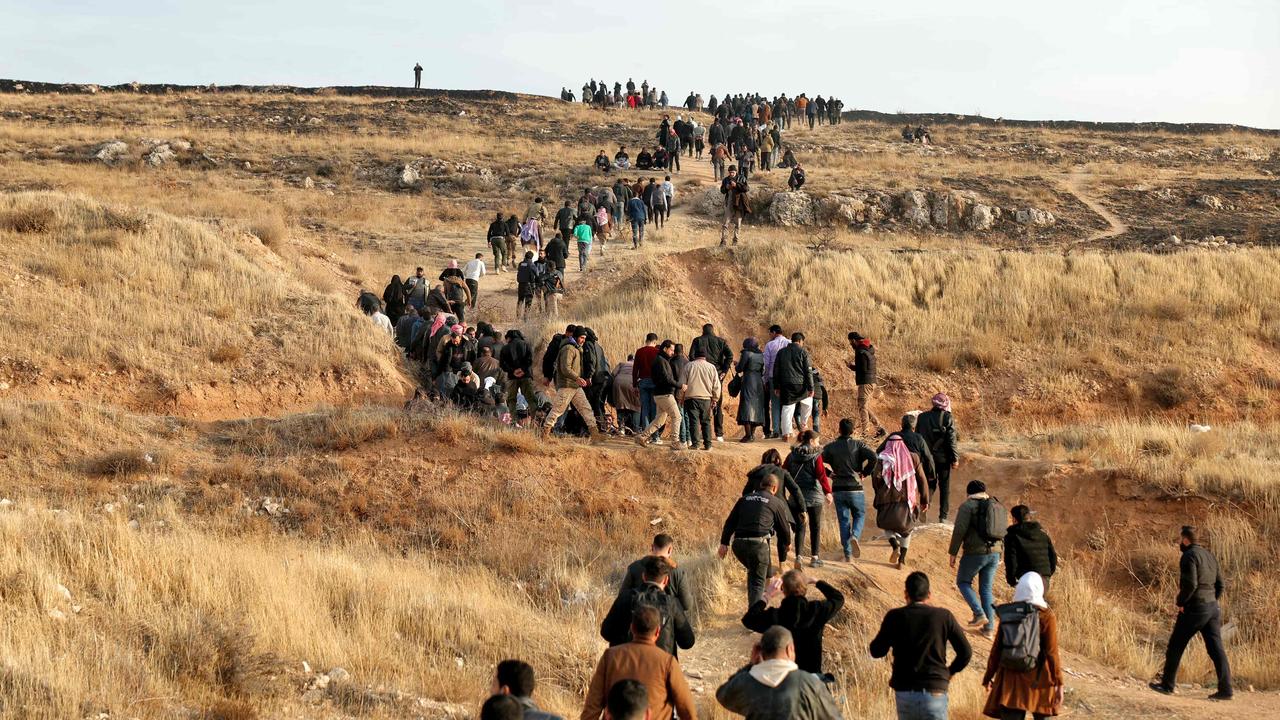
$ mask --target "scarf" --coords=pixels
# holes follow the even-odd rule
[[[901,436],[895,432],[887,439],[884,450],[878,457],[882,466],[882,475],[886,483],[897,491],[906,493],[909,508],[914,511],[919,507],[918,489],[915,480],[915,471],[913,459]]]
[[[1013,602],[1026,602],[1041,609],[1049,609],[1044,597],[1044,591],[1043,578],[1036,572],[1027,572],[1019,579],[1014,593]]]
[[[429,337],[434,337],[438,330],[445,325],[447,317],[443,312],[438,312],[433,320],[428,336]]]
[[[932,405],[934,408],[942,410],[946,412],[951,412],[951,402],[948,396],[944,393],[936,393],[932,399]]]

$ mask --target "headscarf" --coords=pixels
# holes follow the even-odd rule
[[[457,335],[461,335],[465,333],[466,328],[460,324],[455,324],[450,327],[451,333]]]
[[[915,479],[915,468],[911,454],[900,434],[894,433],[887,438],[884,450],[878,456],[882,469],[882,475],[886,483],[899,492],[905,492],[910,510],[916,510],[919,506],[918,488]]]
[[[939,409],[947,412],[951,412],[951,402],[947,394],[941,392],[934,395],[932,399],[932,404],[935,409]]]
[[[398,299],[403,303],[404,289],[403,284],[399,275],[393,275],[393,277],[384,290],[383,300],[390,304],[394,298]]]
[[[433,338],[439,330],[446,324],[448,316],[442,312],[437,312],[432,322],[428,335]]]
[[[1049,608],[1044,598],[1044,585],[1042,577],[1037,572],[1027,572],[1020,577],[1014,592],[1013,602],[1026,602],[1044,610]]]
[[[757,340],[753,337],[749,337],[743,340],[743,346],[742,346],[744,350],[759,351],[759,345]]]

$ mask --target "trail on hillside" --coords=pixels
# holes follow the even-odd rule
[[[1085,185],[1086,181],[1093,177],[1082,167],[1077,167],[1063,180],[1062,185],[1065,189],[1093,212],[1107,222],[1108,228],[1094,233],[1077,241],[1077,244],[1094,242],[1113,238],[1128,232],[1130,228],[1123,220],[1113,213],[1104,205],[1090,195]]]

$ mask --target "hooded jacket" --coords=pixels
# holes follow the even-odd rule
[[[876,360],[875,349],[869,340],[865,338],[859,341],[855,351],[855,381],[857,385],[875,384],[877,380]]]
[[[777,608],[768,608],[764,599],[756,600],[742,618],[742,624],[748,629],[761,634],[776,624],[791,630],[795,643],[796,663],[802,671],[822,674],[823,644],[823,633],[827,622],[844,606],[844,596],[840,591],[823,580],[816,583],[817,590],[824,596],[824,600],[809,600],[802,596],[786,596]]]
[[[797,664],[784,659],[771,659],[741,669],[716,690],[716,700],[731,713],[744,716],[748,720],[839,720],[842,716],[826,686],[817,675],[797,668]]]
[[[802,493],[804,505],[808,507],[822,506],[824,495],[832,493],[832,489],[821,456],[822,446],[798,445],[789,454],[784,462],[784,467],[794,478]]]
[[[1005,540],[1005,554],[1004,558],[1006,579],[1010,586],[1016,586],[1020,577],[1029,572],[1035,572],[1047,580],[1056,570],[1057,560],[1056,552],[1050,538],[1037,521],[1026,521],[1009,526]]]

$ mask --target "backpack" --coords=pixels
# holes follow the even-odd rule
[[[563,334],[557,333],[548,344],[547,348],[543,355],[541,366],[543,376],[549,381],[554,380],[556,362],[564,338]]]
[[[663,589],[651,584],[646,584],[634,591],[632,606],[633,612],[643,606],[650,606],[657,609],[661,618],[660,625],[660,631],[656,642],[656,646],[670,652],[676,647],[674,626],[670,604],[671,598]]]
[[[973,526],[979,537],[989,545],[1003,541],[1007,533],[1007,526],[1004,521],[1008,513],[998,499],[993,497],[985,500],[979,500]]]
[[[1027,672],[1035,669],[1039,663],[1041,647],[1039,612],[1036,607],[1026,602],[1015,602],[996,606],[995,611],[999,619],[999,632],[996,642],[999,649],[999,662],[1002,667],[1017,672]]]

